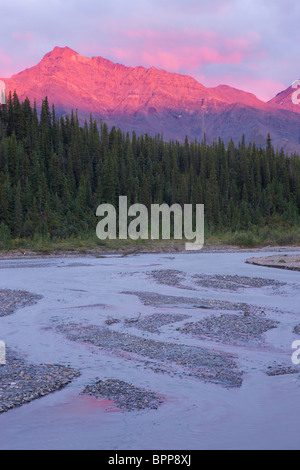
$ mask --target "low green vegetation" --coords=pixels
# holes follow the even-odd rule
[[[13,251],[22,253],[31,252],[47,255],[53,253],[65,253],[92,254],[99,255],[111,252],[122,252],[126,253],[135,252],[156,252],[160,251],[173,252],[184,250],[184,240],[182,241],[172,239],[168,241],[164,240],[155,241],[147,240],[99,240],[96,236],[94,232],[88,233],[81,236],[73,236],[65,238],[53,238],[36,235],[33,238],[9,239],[2,238],[1,229],[0,227],[0,251],[5,252]],[[216,233],[212,235],[207,234],[204,248],[228,246],[242,248],[252,248],[270,246],[300,246],[300,235],[299,230],[294,229],[287,233],[279,229],[261,228],[257,228],[251,231],[244,231]]]

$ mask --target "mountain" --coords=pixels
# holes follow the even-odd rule
[[[294,82],[293,87],[292,85],[286,89],[277,94],[274,98],[269,101],[269,103],[277,105],[283,109],[286,109],[296,113],[300,113],[300,80]]]
[[[221,137],[227,143],[231,138],[238,144],[244,133],[246,142],[253,141],[258,145],[265,145],[268,133],[270,133],[274,147],[283,148],[287,152],[300,151],[300,114],[275,102],[264,103],[253,94],[224,85],[209,88],[202,85],[190,76],[172,73],[152,67],[128,67],[100,57],[87,58],[67,47],[55,47],[52,51],[46,54],[40,63],[17,74],[8,79],[3,79],[9,92],[16,90],[21,101],[27,96],[32,103],[36,100],[37,106],[41,105],[43,99],[47,96],[51,105],[55,104],[57,114],[63,115],[77,109],[80,120],[88,119],[91,113],[95,119],[100,119],[125,131],[135,130],[137,134],[146,133],[150,135],[162,134],[164,138],[183,141],[186,136],[190,139],[201,140],[205,133],[208,143]]]

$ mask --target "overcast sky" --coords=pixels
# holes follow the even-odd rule
[[[45,54],[57,46],[67,46],[88,57],[99,56],[130,66],[142,65],[148,67],[153,66],[170,71],[190,75],[206,86],[226,84],[254,93],[261,99],[268,100],[300,77],[300,30],[299,26],[300,12],[300,0],[104,0],[0,0],[1,36],[0,49],[0,77],[6,78],[39,62]]]

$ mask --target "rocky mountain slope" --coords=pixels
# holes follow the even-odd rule
[[[287,152],[300,151],[300,109],[295,105],[289,103],[291,93],[280,94],[268,103],[261,101],[253,94],[224,85],[212,88],[205,87],[191,77],[159,70],[155,68],[129,67],[114,63],[101,57],[87,58],[68,48],[57,47],[44,56],[40,63],[15,75],[8,79],[3,79],[9,92],[16,90],[21,100],[28,96],[32,104],[35,100],[39,107],[46,95],[51,103],[55,104],[57,114],[63,115],[77,109],[80,120],[89,119],[90,113],[95,118],[106,122],[110,126],[114,125],[126,131],[134,130],[138,133],[162,134],[165,139],[183,140],[187,136],[191,139],[201,140],[205,133],[208,143],[220,137],[227,143],[232,138],[237,145],[244,133],[247,142],[253,141],[258,145],[264,145],[269,132],[276,148],[283,148]]]

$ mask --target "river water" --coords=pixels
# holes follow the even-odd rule
[[[300,321],[300,273],[245,264],[246,259],[262,253],[252,253],[143,254],[124,257],[118,256],[0,261],[0,288],[26,291],[43,296],[37,304],[20,309],[11,315],[0,319],[0,339],[32,363],[63,364],[80,370],[81,375],[62,390],[0,415],[0,449],[100,449],[117,450],[238,449],[300,449],[300,367],[292,364],[292,342],[300,338],[292,331]],[[191,377],[183,377],[148,369],[137,359],[120,356],[87,343],[71,341],[53,327],[58,322],[103,326],[109,316],[123,320],[111,328],[120,331],[124,328],[124,319],[161,312],[189,314],[193,321],[213,313],[194,309],[190,305],[162,306],[144,305],[137,296],[124,294],[125,291],[148,292],[166,295],[233,302],[242,302],[265,309],[268,317],[279,322],[278,327],[265,333],[263,342],[258,345],[237,345],[200,339],[187,335],[179,335],[176,325],[167,325],[157,334],[130,329],[130,333],[157,340],[210,348],[234,354],[239,367],[244,371],[242,387],[229,389]],[[94,382],[97,378],[105,380],[112,378],[132,383],[136,386],[153,391],[165,397],[164,403],[156,410],[146,410],[135,412],[121,412],[105,400],[80,395],[86,385]],[[153,270],[175,270],[189,274],[234,275],[270,279],[285,283],[284,287],[267,287],[230,290],[206,287],[190,290],[158,283],[147,274]],[[265,373],[269,366],[281,364],[299,369],[299,373],[271,376]]]

